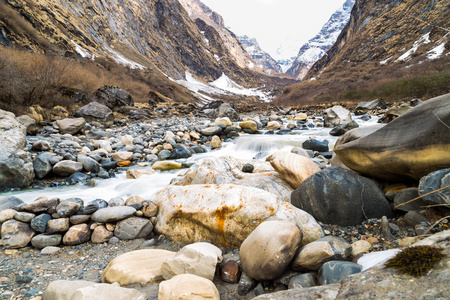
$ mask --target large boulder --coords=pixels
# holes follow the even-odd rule
[[[303,243],[306,244],[321,237],[324,233],[312,216],[286,202],[281,201],[276,195],[259,189],[228,184],[216,185],[196,185],[188,186],[169,186],[156,193],[151,200],[159,207],[155,229],[159,232],[164,234],[172,240],[185,244],[207,240],[217,245],[233,248],[238,248],[248,235],[263,221],[273,220],[290,221],[297,225],[303,232]]]
[[[311,159],[304,156],[282,151],[278,151],[271,155],[267,159],[276,171],[290,184],[292,188],[297,189],[306,178],[321,170]]]
[[[56,124],[60,130],[61,134],[71,134],[73,135],[79,132],[83,127],[86,123],[86,120],[82,117],[78,117],[80,118],[67,118],[59,120],[56,121]]]
[[[366,113],[371,110],[374,110],[378,108],[382,109],[386,109],[387,106],[384,100],[380,98],[370,101],[363,101],[359,103],[355,109],[355,115],[362,115]]]
[[[69,176],[77,172],[78,172],[82,171],[83,167],[82,163],[69,160],[64,160],[57,163],[53,166],[53,171],[56,175],[63,176]]]
[[[28,187],[32,182],[34,178],[34,170],[30,154],[29,152],[25,151],[26,145],[26,127],[16,120],[14,114],[3,110],[0,110],[0,176],[0,191],[10,188],[19,188]]]
[[[118,87],[114,86],[110,86],[104,85],[99,88],[94,92],[92,96],[96,101],[105,105],[112,110],[115,110],[123,106],[134,106],[134,101],[132,97],[129,93]]]
[[[108,127],[112,125],[114,120],[114,116],[112,110],[106,106],[100,103],[94,101],[78,109],[74,113],[74,117],[82,117],[89,123],[98,127]]]
[[[444,169],[437,171],[433,172],[422,178],[419,182],[419,188],[418,186],[419,195],[423,196],[423,200],[428,204],[433,205],[441,205],[442,210],[446,206],[448,212],[450,209],[449,207],[450,203],[450,189],[448,188],[438,191],[440,192],[432,193],[431,192],[450,186],[450,168],[448,169]],[[430,195],[424,196],[426,194]]]
[[[31,240],[35,234],[35,233],[28,223],[17,221],[12,219],[7,221],[2,224],[1,229],[2,245],[8,248],[21,248],[26,246]]]
[[[220,118],[227,117],[232,120],[237,120],[239,119],[239,115],[238,114],[229,103],[222,103],[217,109],[215,115],[216,118]]]
[[[262,223],[245,239],[240,248],[239,258],[244,272],[252,278],[259,281],[275,279],[279,277],[290,263],[300,246],[302,238],[302,233],[298,227],[292,222],[280,221],[268,221]]]
[[[358,175],[348,170],[338,167],[332,166],[314,174],[305,180],[299,188],[292,193],[291,198],[291,203],[295,206],[311,214],[319,221],[329,224],[336,224],[344,226],[355,225],[361,224],[365,220],[369,218],[393,217],[394,215],[390,205],[385,197],[383,192],[372,180]]]
[[[22,200],[14,196],[0,196],[0,211],[6,210],[24,203]]]
[[[327,127],[333,127],[351,122],[352,120],[351,114],[350,111],[343,107],[339,105],[326,109],[324,112],[324,126]]]
[[[422,177],[434,171],[450,167],[450,136],[449,132],[450,116],[450,93],[430,100],[414,108],[375,132],[359,139],[335,147],[334,151],[342,162],[351,169],[371,177],[397,182],[403,179],[409,179],[418,180]]]
[[[159,287],[158,298],[160,300],[184,299],[207,300],[220,300],[220,295],[216,287],[213,282],[205,278],[191,274],[181,274],[183,275],[178,275],[169,280],[160,283]]]

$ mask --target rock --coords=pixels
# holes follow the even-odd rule
[[[20,211],[23,211],[33,213],[41,213],[56,209],[60,202],[60,198],[53,198],[49,199],[44,197],[43,198],[39,198],[32,202],[24,205],[20,207]]]
[[[116,222],[132,216],[135,214],[136,210],[135,208],[128,206],[116,206],[112,207],[108,207],[97,210],[93,215],[92,213],[91,219],[96,222],[101,223]]]
[[[137,250],[125,253],[113,259],[104,270],[102,274],[102,282],[107,283],[112,283],[117,282],[122,286],[138,283],[144,285],[148,283],[157,282],[163,280],[161,268],[162,265],[165,260],[175,255],[177,253],[171,251],[156,249],[145,249],[143,250]]]
[[[65,201],[66,202],[62,202],[56,207],[56,211],[58,215],[62,218],[66,218],[76,214],[81,208],[81,204],[80,203]]]
[[[421,198],[409,203],[405,204],[403,204],[411,200],[419,197],[419,193],[418,188],[412,187],[413,188],[408,188],[404,189],[395,195],[394,200],[394,208],[402,211],[407,212],[411,210],[420,211],[422,206],[426,206],[427,204]]]
[[[306,113],[300,113],[296,115],[295,115],[293,119],[295,121],[307,121],[308,119],[308,117]]]
[[[299,188],[292,193],[291,198],[291,203],[295,206],[310,213],[318,220],[327,224],[337,224],[342,226],[357,225],[369,218],[380,218],[384,215],[391,219],[394,215],[390,205],[382,192],[374,182],[368,179],[343,168],[332,166],[314,174],[305,180]]]
[[[220,269],[220,277],[222,281],[229,283],[234,284],[239,282],[241,273],[239,265],[235,260],[228,260]]]
[[[227,117],[232,120],[237,120],[239,119],[239,115],[238,114],[229,103],[222,103],[218,108],[215,114],[215,117],[218,118],[222,118]]]
[[[28,187],[32,182],[34,178],[34,171],[31,159],[30,153],[24,150],[26,146],[26,128],[16,120],[14,114],[0,109],[0,171],[0,191],[10,188],[19,188]]]
[[[320,152],[328,152],[329,150],[328,141],[319,141],[315,139],[309,139],[304,142],[303,141],[302,147],[307,150],[310,150]]]
[[[97,89],[92,95],[92,96],[96,101],[105,105],[112,110],[116,110],[121,107],[126,106],[134,106],[134,101],[132,97],[129,93],[118,87],[114,86],[104,85]]]
[[[83,208],[77,213],[80,215],[88,215],[92,214],[98,210],[104,208],[105,208],[108,206],[108,202],[102,199],[96,199],[87,203],[84,208]]]
[[[323,236],[322,229],[310,215],[294,207],[290,204],[280,201],[276,195],[259,189],[241,186],[225,184],[221,185],[201,185],[197,184],[189,186],[167,186],[154,195],[151,201],[160,207],[155,228],[159,232],[165,234],[169,239],[185,244],[203,240],[207,240],[217,245],[233,248],[238,248],[245,239],[261,222],[270,220],[289,221],[297,225],[303,232],[303,243],[306,244]]]
[[[450,166],[450,158],[448,154],[450,146],[450,135],[447,134],[450,121],[450,93],[427,101],[411,110],[382,128],[369,135],[355,141],[336,146],[334,150],[341,161],[350,168],[365,175],[390,181],[398,181],[404,179],[418,180],[430,173]]]
[[[133,179],[137,179],[145,175],[151,175],[155,173],[155,170],[151,169],[130,169],[132,170],[128,170],[126,174],[126,178]]]
[[[113,236],[114,235],[113,232],[107,230],[104,225],[99,225],[94,229],[92,233],[91,238],[92,243],[101,243],[108,242]]]
[[[146,200],[142,197],[138,196],[132,196],[128,198],[125,201],[125,205],[141,204]]]
[[[52,149],[50,142],[49,142],[46,140],[38,140],[32,145],[32,149],[36,151],[48,151]]]
[[[80,118],[67,118],[59,120],[56,121],[56,124],[59,128],[61,133],[64,134],[70,134],[74,135],[80,131],[86,123],[86,120],[82,117],[78,117]]]
[[[146,300],[147,296],[135,289],[124,288],[108,284],[100,284],[92,282],[80,280],[58,280],[49,284],[45,292],[44,300],[110,300],[108,299]]]
[[[170,170],[181,169],[183,164],[172,161],[157,161],[152,165],[152,169],[157,170],[166,171]]]
[[[307,178],[321,169],[309,158],[295,154],[286,152],[278,151],[271,155],[267,159],[276,171],[289,183],[291,187],[295,189],[299,188],[302,182]]]
[[[133,142],[133,138],[134,140],[133,136],[129,135],[125,135],[121,137],[120,141],[123,145],[127,146],[128,145],[132,145],[134,144]]]
[[[12,208],[24,203],[22,200],[14,196],[0,196],[0,211],[1,211]]]
[[[1,229],[2,245],[8,248],[20,248],[24,247],[29,244],[32,238],[35,234],[31,227],[28,223],[25,223],[14,220],[8,220],[2,224]]]
[[[217,263],[222,262],[222,251],[217,247],[211,244],[203,242],[199,242],[197,243],[191,244],[184,247],[174,256],[166,259],[163,263],[161,268],[163,277],[167,280],[177,275],[184,274],[193,274],[213,281]]]
[[[89,123],[95,126],[100,127],[108,127],[112,125],[114,120],[114,116],[112,110],[106,106],[100,103],[94,101],[78,109],[74,112],[74,116],[78,117],[82,117]],[[94,136],[97,131],[91,132],[88,135],[88,139],[98,139],[104,136],[103,135],[99,136]]]
[[[313,277],[311,273],[303,273],[305,274],[298,275],[291,278],[288,285],[288,289],[295,289],[306,288],[316,286],[316,281],[314,275]]]
[[[40,253],[46,255],[52,255],[57,253],[60,252],[61,248],[59,247],[52,246],[48,246],[44,248],[43,248]]]
[[[14,215],[14,219],[16,219],[18,221],[24,222],[26,223],[30,223],[35,216],[35,214],[23,212],[18,212]]]
[[[43,233],[46,232],[47,225],[48,223],[52,218],[49,214],[40,214],[32,219],[30,225],[33,230]]]
[[[211,149],[216,149],[221,148],[222,144],[221,138],[216,135],[214,135],[211,140],[211,144],[210,145]]]
[[[358,123],[356,121],[352,120],[353,121],[334,127],[329,133],[330,135],[335,136],[341,136],[347,132],[351,130],[359,127]]]
[[[67,232],[66,231],[69,229],[70,224],[69,222],[69,218],[60,218],[56,219],[48,220],[46,232],[50,234]]]
[[[433,172],[424,177],[420,179],[418,190],[420,196],[427,194],[450,185],[450,168]],[[448,209],[450,202],[450,189],[448,188],[435,193],[425,196],[422,198],[425,203],[431,205],[442,205],[441,209],[446,205]]]
[[[257,286],[257,282],[250,277],[244,272],[242,272],[237,289],[239,295],[244,296],[246,295]]]
[[[384,100],[380,99],[374,99],[376,100],[368,101],[363,101],[358,104],[355,109],[355,115],[362,115],[366,113],[371,110],[374,110],[378,108],[382,109],[386,109],[388,107],[387,106]]]
[[[16,210],[12,209],[6,209],[1,211],[0,212],[0,224],[12,219],[14,219],[14,217],[18,212]]]
[[[72,185],[79,183],[86,183],[88,179],[89,178],[87,174],[81,172],[78,172],[74,173],[67,178],[67,182],[69,182],[69,184],[74,184]]]
[[[130,240],[138,238],[144,238],[148,236],[153,230],[153,226],[151,222],[147,219],[136,217],[131,217],[126,219],[125,219],[118,222],[114,231],[115,236],[122,240]]]
[[[53,166],[53,172],[57,175],[65,177],[69,176],[77,172],[80,172],[83,168],[83,167],[82,163],[69,160],[64,160],[59,162]]]
[[[332,236],[326,236],[307,245],[301,248],[293,261],[292,268],[297,271],[308,270],[313,270],[317,271],[325,262],[333,260],[346,260],[351,253],[352,249],[351,245],[344,240],[344,239]]]
[[[23,115],[16,117],[16,121],[17,121],[21,124],[26,128],[26,135],[36,135],[38,131],[36,124],[36,120],[27,115]]]
[[[123,206],[125,205],[125,201],[121,198],[119,197],[115,197],[111,199],[110,199],[108,203],[108,206],[111,207],[119,206]]]
[[[254,133],[258,130],[257,123],[253,121],[243,121],[245,122],[240,122],[239,125],[242,129],[248,129],[252,131]]]
[[[228,127],[228,126],[232,126],[233,124],[230,119],[231,118],[226,117],[222,117],[220,118],[216,118],[215,122],[213,123],[216,125],[224,125]]]
[[[252,173],[254,169],[254,166],[252,164],[248,163],[244,165],[242,169],[242,172],[248,173]]]
[[[212,136],[220,134],[222,132],[222,128],[218,126],[214,126],[216,127],[208,127],[204,129],[201,130],[201,133],[204,135],[208,136]]]
[[[70,223],[74,225],[80,224],[83,223],[87,223],[90,219],[90,215],[74,215],[69,218]]]
[[[386,111],[383,117],[381,118],[380,118],[379,122],[386,123],[388,123],[402,115],[412,109],[411,105],[403,104],[397,107],[393,107]]]
[[[71,227],[69,229],[65,234],[63,238],[63,244],[68,246],[72,246],[82,244],[88,242],[90,239],[90,230],[88,225],[86,224],[79,224]]]
[[[329,261],[322,265],[322,266],[319,270],[318,278],[318,282],[320,285],[324,285],[336,283],[342,279],[352,274],[361,272],[361,266],[354,263],[342,261]]]
[[[34,172],[37,178],[40,179],[44,178],[47,175],[52,171],[53,167],[51,163],[51,158],[55,156],[55,153],[45,152],[40,154],[33,160],[33,164]]]
[[[100,165],[98,162],[91,158],[84,155],[78,155],[77,160],[79,162],[82,164],[83,168],[86,172],[98,173],[100,170]]]
[[[346,109],[341,106],[337,105],[327,109],[324,112],[324,126],[327,127],[334,127],[339,125],[348,123],[352,121],[351,115],[350,111]]]
[[[359,240],[351,244],[351,255],[354,257],[358,256],[358,255],[363,253],[367,253],[372,249],[372,245],[367,241],[363,240]]]
[[[266,127],[267,130],[277,130],[281,128],[281,124],[277,121],[272,121],[268,122],[268,123]]]
[[[133,152],[116,152],[111,155],[111,157],[114,161],[119,162],[127,161],[132,160],[133,156]]]
[[[169,158],[172,159],[188,158],[192,156],[192,154],[190,150],[184,145],[177,145],[172,151],[172,152]]]
[[[31,243],[35,248],[40,249],[51,246],[59,246],[61,242],[62,238],[62,235],[58,234],[49,235],[45,234],[40,234],[35,236],[31,239]]]
[[[292,260],[300,246],[302,239],[302,233],[298,227],[292,222],[280,221],[267,221],[262,223],[245,239],[240,248],[240,261],[244,272],[254,279],[259,281],[266,280],[271,280],[279,277]]]
[[[408,225],[413,226],[418,225],[423,222],[428,223],[428,221],[423,215],[418,212],[414,211],[409,211],[404,217],[405,220]]]
[[[295,147],[291,149],[291,153],[292,153],[309,158],[311,158],[310,153],[309,155],[308,151],[303,148],[299,147]]]
[[[197,300],[205,299],[220,300],[220,296],[218,291],[213,282],[209,280],[202,277],[190,274],[181,274],[183,275],[178,275],[169,280],[161,282],[159,286],[158,299],[160,300],[183,299],[199,299]]]

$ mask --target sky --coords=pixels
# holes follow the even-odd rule
[[[303,44],[316,35],[336,10],[342,6],[345,0],[200,0],[213,10],[220,14],[224,18],[225,26],[238,35],[246,35],[250,37],[256,38],[261,48],[276,59],[286,59],[293,56],[297,56],[298,51]]]

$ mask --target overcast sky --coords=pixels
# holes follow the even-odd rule
[[[219,13],[224,18],[225,26],[229,27],[236,35],[245,35],[256,38],[262,49],[267,52],[276,59],[287,58],[291,56],[296,56],[300,47],[311,38],[315,36],[330,17],[338,8],[342,6],[345,0],[201,0],[213,10]],[[282,52],[277,54],[277,50],[281,46],[284,48]]]

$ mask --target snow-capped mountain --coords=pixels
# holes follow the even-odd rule
[[[280,66],[268,53],[261,49],[256,39],[255,38],[251,38],[245,35],[246,36],[237,36],[242,45],[250,55],[253,60],[258,66],[260,69],[267,70],[266,73],[270,74],[274,72],[281,73],[283,72]]]
[[[297,58],[294,61],[292,65],[285,73],[296,79],[302,80],[305,76],[312,65],[324,55],[328,49],[330,49],[338,37],[342,30],[348,22],[350,18],[351,11],[356,0],[347,0],[343,5],[343,6],[336,11],[322,28],[319,33],[300,48]]]

